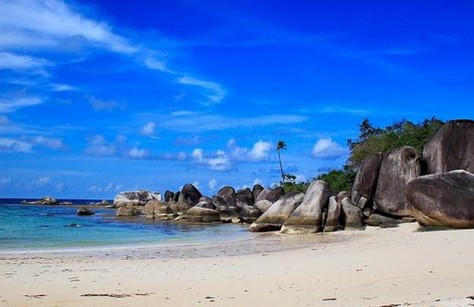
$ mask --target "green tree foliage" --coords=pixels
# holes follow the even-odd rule
[[[350,150],[350,155],[344,166],[343,170],[333,170],[325,174],[321,174],[318,178],[327,181],[334,191],[350,190],[358,170],[362,162],[369,154],[382,153],[395,148],[403,146],[413,146],[421,156],[423,147],[427,140],[439,130],[445,124],[440,119],[432,118],[417,124],[411,122],[404,119],[382,129],[373,126],[368,119],[364,119],[359,126],[359,136],[355,139],[349,139],[347,143]]]

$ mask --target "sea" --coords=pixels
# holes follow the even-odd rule
[[[143,216],[133,217],[117,217],[115,209],[101,207],[89,207],[96,213],[91,216],[77,216],[76,211],[82,205],[101,202],[99,200],[61,199],[60,202],[70,202],[74,205],[61,206],[37,205],[29,205],[21,204],[22,199],[0,199],[0,252],[23,252],[43,250],[50,251],[58,250],[91,249],[108,248],[128,246],[145,247],[143,246],[224,242],[249,238],[250,234],[245,226],[230,224],[196,224],[176,223],[172,221],[150,220]]]

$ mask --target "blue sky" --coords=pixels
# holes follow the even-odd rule
[[[347,157],[346,140],[358,136],[358,124],[365,118],[382,127],[404,118],[416,122],[435,116],[441,119],[474,118],[474,3],[470,1],[208,1],[189,0],[169,1],[118,1],[1,0],[0,9],[0,197],[38,197],[52,195],[61,198],[111,198],[122,190],[147,189],[156,191],[177,190],[185,183],[195,183],[205,195],[211,195],[226,184],[239,188],[259,183],[268,186],[280,180],[275,146],[278,140],[285,140],[289,148],[281,154],[285,170],[306,181],[325,170],[342,167]]]

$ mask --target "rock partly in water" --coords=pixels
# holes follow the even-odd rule
[[[86,207],[82,207],[80,208],[76,211],[76,215],[81,216],[90,216],[95,214],[95,212],[91,210]]]
[[[360,208],[363,209],[367,206],[371,206],[373,201],[377,185],[377,182],[382,161],[382,154],[371,154],[366,157],[363,161],[356,176],[351,192],[351,201],[355,204]]]
[[[155,200],[151,200],[145,205],[144,210],[147,219],[154,219],[159,213],[159,209],[162,205],[161,201]]]
[[[321,180],[317,180],[312,182],[308,188],[306,193],[302,202],[291,214],[285,222],[281,230],[282,233],[298,233],[302,232],[307,233],[321,232],[323,227],[323,218],[322,213],[327,207],[329,198],[332,193],[328,183]]]
[[[293,192],[286,194],[277,201],[249,227],[249,230],[254,232],[275,231],[280,230],[286,220],[291,214],[301,203],[304,197],[304,194],[299,192]]]
[[[134,206],[121,206],[117,208],[116,215],[119,216],[136,216],[142,214],[142,212],[138,207]]]
[[[422,176],[410,182],[407,189],[407,198],[413,209],[413,215],[421,226],[442,226],[454,228],[474,228],[474,174],[463,170],[458,170],[440,174]]]
[[[220,222],[221,218],[219,212],[215,210],[202,207],[198,207],[196,206],[189,209],[186,213],[186,221],[196,223],[205,223]]]
[[[145,190],[140,190],[136,191],[120,192],[114,199],[113,203],[118,206],[118,204],[135,205],[141,205],[143,206],[151,200],[156,200],[160,201],[161,197],[160,193],[152,192]]]
[[[474,173],[474,121],[470,120],[455,120],[447,123],[426,143],[423,150],[424,174],[433,174],[442,173],[462,169]]]
[[[59,205],[60,203],[54,197],[48,196],[46,196],[36,201],[27,201],[25,200],[21,202],[22,204],[35,205]]]
[[[384,154],[378,180],[374,201],[374,209],[385,214],[401,217],[411,215],[411,207],[406,199],[405,190],[408,183],[419,176],[421,171],[420,163],[418,155],[415,149],[408,146],[394,149]]]

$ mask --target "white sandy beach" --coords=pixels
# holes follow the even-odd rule
[[[364,231],[346,231],[334,233],[298,236],[274,234],[256,234],[254,240],[219,244],[167,246],[130,249],[54,253],[0,254],[0,303],[4,306],[245,306],[378,306],[396,304],[415,306],[473,306],[474,294],[474,230],[417,231],[418,225],[413,223],[390,229],[368,228]]]

